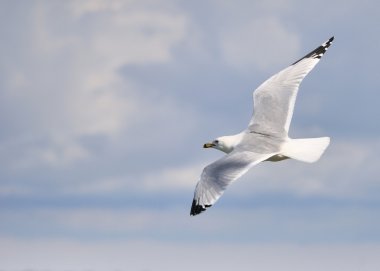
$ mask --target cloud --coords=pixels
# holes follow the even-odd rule
[[[188,192],[190,197],[193,190],[200,177],[200,175],[206,162],[200,163],[196,162],[182,165],[176,165],[154,168],[148,171],[143,171],[135,175],[106,176],[108,177],[80,180],[76,181],[74,186],[68,183],[59,189],[59,194],[75,196],[79,195],[86,196],[99,196],[106,197],[117,194],[118,195],[122,193],[130,196],[135,193],[142,194],[161,195]],[[18,194],[17,184],[16,183],[13,190],[9,187],[4,187],[4,191],[13,191],[14,196]],[[56,159],[53,154],[47,153],[45,159]],[[29,195],[38,195],[37,191],[33,193],[33,188]]]
[[[380,188],[380,183],[376,178],[376,165],[380,162],[378,158],[379,146],[378,140],[372,140],[358,141],[333,139],[329,147],[326,152],[319,161],[313,164],[307,164],[292,160],[287,160],[280,163],[272,163],[266,162],[252,169],[239,183],[238,191],[247,197],[257,194],[276,193],[291,195],[299,197],[325,197],[334,199],[369,200],[378,200],[376,195]]]
[[[138,65],[169,62],[172,58],[172,48],[185,38],[187,18],[179,12],[175,14],[163,10],[147,9],[122,1],[69,1],[57,5],[49,2],[34,2],[28,16],[20,19],[28,22],[22,44],[11,49],[13,55],[23,55],[13,63],[3,61],[1,65],[6,72],[4,89],[6,94],[1,103],[5,105],[5,112],[13,119],[5,119],[13,138],[3,142],[9,152],[13,151],[8,145],[17,146],[8,142],[18,141],[24,143],[25,155],[16,158],[16,167],[33,167],[39,164],[51,166],[65,165],[91,156],[91,151],[81,144],[81,137],[101,135],[112,139],[118,136],[135,122],[143,123],[155,117],[155,112],[163,108],[145,97],[149,91],[120,76],[120,70],[123,65]],[[48,140],[48,144],[42,147],[35,143],[42,140]]]
[[[237,182],[229,186],[228,190],[234,190],[228,193],[228,197],[246,199],[267,195],[269,197],[274,194],[279,194],[293,197],[308,198],[318,197],[341,200],[377,201],[377,194],[380,190],[380,183],[376,178],[377,166],[380,162],[377,154],[380,150],[380,144],[377,139],[364,141],[333,139],[330,146],[318,162],[309,164],[293,160],[286,160],[279,163],[265,162],[253,168]],[[184,191],[193,191],[195,185],[199,179],[204,167],[221,157],[216,155],[211,160],[197,161],[191,161],[185,164],[175,164],[171,167],[160,167],[135,177],[133,187],[139,191],[168,194]]]
[[[378,156],[380,143],[376,140],[358,141],[333,139],[331,144],[325,153],[317,163],[308,164],[292,160],[283,161],[279,163],[265,162],[256,166],[240,179],[228,187],[228,193],[223,196],[227,202],[236,199],[240,202],[248,201],[263,197],[268,199],[275,195],[307,199],[311,198],[323,198],[344,201],[377,201],[377,195],[380,190],[380,183],[376,178],[377,174]],[[73,196],[100,197],[105,198],[122,194],[129,197],[135,194],[141,195],[148,194],[155,198],[186,193],[190,198],[205,166],[222,157],[216,153],[210,151],[204,155],[212,155],[201,162],[197,159],[184,162],[176,162],[162,163],[157,166],[153,165],[159,157],[146,157],[138,158],[141,170],[103,173],[92,175],[72,181],[57,180],[57,189],[49,192],[59,196]],[[55,165],[60,163],[63,169],[65,165],[65,157],[80,156],[76,159],[86,158],[88,154],[85,149],[72,143],[65,148],[52,152],[48,151],[52,146],[42,147],[26,154],[14,170],[22,169],[23,164],[32,165],[36,160]],[[28,195],[34,197],[43,196],[39,186],[35,187],[31,184],[26,186],[16,182],[12,183],[2,184],[1,194],[6,195]],[[154,143],[148,143],[148,148],[154,148]],[[139,150],[131,148],[131,154]],[[186,153],[186,147],[181,150]],[[164,145],[171,143],[164,141]]]
[[[168,192],[173,192],[177,191],[193,189],[200,178],[200,175],[205,165],[204,163],[198,163],[194,164],[172,167],[174,168],[165,168],[148,174],[142,177],[142,181],[141,183],[143,190],[147,191]]]
[[[18,206],[11,206],[0,210],[3,219],[0,223],[1,229],[0,238],[20,236],[39,239],[60,239],[81,241],[92,240],[115,242],[141,241],[174,242],[181,244],[195,242],[201,244],[216,242],[246,244],[274,244],[342,244],[346,243],[357,244],[376,243],[380,240],[377,231],[380,224],[380,220],[376,215],[379,207],[368,208],[369,204],[360,204],[349,202],[334,204],[334,202],[324,203],[316,203],[308,200],[290,201],[270,201],[248,205],[234,204],[223,199],[208,210],[206,215],[194,217],[189,216],[191,197],[181,197],[181,200],[173,200],[173,197],[161,198],[147,196],[143,201],[122,205],[107,204],[103,206],[94,201],[92,205],[74,203],[69,206],[58,201],[53,204],[41,206],[30,204],[25,208]],[[126,201],[140,200],[137,196]],[[27,219],[29,223],[23,223]]]
[[[51,240],[41,239],[37,240],[33,239],[23,240],[12,238],[0,238],[1,243],[0,252],[3,257],[0,268],[7,270],[73,270],[121,270],[125,269],[132,270],[194,270],[201,266],[205,268],[214,268],[221,271],[235,269],[257,269],[265,271],[274,270],[290,270],[295,271],[308,270],[312,271],[323,270],[331,271],[336,270],[354,271],[359,270],[375,270],[378,266],[379,245],[367,244],[355,245],[351,244],[337,245],[330,245],[318,244],[314,245],[292,244],[249,244],[210,242],[202,244],[146,241],[118,241],[114,242],[104,241],[99,242],[55,239]]]
[[[291,30],[287,28],[278,18],[272,17],[263,17],[244,22],[239,25],[233,25],[232,27],[226,28],[222,35],[222,51],[223,57],[228,64],[242,72],[246,71],[251,71],[255,68],[261,71],[273,70],[273,66],[284,66],[292,59],[296,59],[299,52],[300,45],[298,36]]]
[[[114,12],[118,10],[123,9],[123,6],[129,6],[135,2],[137,1],[128,1],[112,0],[108,1],[98,0],[83,0],[85,1],[77,2],[70,2],[69,5],[70,10],[75,16],[80,17],[81,17],[87,14],[103,12],[108,11]]]
[[[193,270],[201,266],[212,269],[243,269],[278,270],[289,266],[294,270],[357,270],[367,264],[369,270],[378,263],[378,248],[374,244],[379,243],[378,195],[380,190],[378,181],[379,147],[375,126],[368,116],[376,116],[376,62],[370,61],[376,53],[377,36],[368,33],[378,18],[363,5],[358,9],[353,2],[343,6],[356,23],[354,27],[346,20],[338,20],[341,3],[324,12],[324,5],[316,5],[313,14],[325,14],[311,21],[308,4],[286,0],[258,2],[244,0],[237,3],[206,1],[202,6],[182,1],[84,0],[63,2],[29,1],[22,5],[2,3],[3,9],[1,34],[3,38],[0,47],[3,53],[0,69],[0,150],[1,252],[3,269],[104,269]],[[204,215],[190,218],[188,214],[195,185],[204,166],[220,157],[221,153],[200,150],[200,144],[213,137],[244,127],[251,111],[251,90],[265,73],[271,74],[295,60],[326,36],[326,29],[334,29],[337,39],[326,66],[313,72],[316,80],[307,80],[300,102],[302,130],[298,126],[297,134],[313,136],[333,135],[331,146],[318,163],[310,165],[294,161],[260,164],[228,189],[220,201]],[[316,115],[330,125],[328,133],[306,122]],[[329,85],[314,92],[313,85],[322,73],[330,74],[319,78]],[[300,50],[301,41],[309,47]],[[288,244],[279,248],[278,243]]]

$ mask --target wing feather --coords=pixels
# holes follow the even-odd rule
[[[253,93],[254,107],[254,113],[249,124],[249,129],[252,131],[282,137],[287,136],[294,108],[297,92],[302,81],[306,76],[315,66],[331,44],[333,40],[333,37],[317,48],[289,66],[271,77],[259,86]]]
[[[227,186],[247,172],[252,167],[260,162],[265,160],[274,155],[275,154],[260,154],[248,151],[242,151],[234,151],[211,164],[205,167],[202,173],[201,178],[195,189],[190,215],[196,215],[206,210],[206,208],[210,207],[218,200],[225,190]]]

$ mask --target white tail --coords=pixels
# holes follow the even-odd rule
[[[317,138],[295,139],[291,139],[285,144],[281,153],[286,156],[291,158],[305,162],[312,163],[317,161],[321,156],[331,141],[329,137],[320,137],[322,138]]]

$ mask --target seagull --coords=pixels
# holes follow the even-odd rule
[[[247,128],[243,131],[235,135],[219,137],[209,143],[204,144],[203,148],[214,148],[227,154],[204,168],[199,181],[196,186],[192,203],[190,214],[192,216],[198,215],[210,207],[221,197],[228,185],[229,185],[243,175],[251,168],[261,162],[266,161],[276,162],[291,158],[297,160],[310,163],[317,162],[331,141],[329,137],[293,139],[288,137],[289,128],[292,117],[297,94],[300,84],[305,77],[316,65],[332,43],[334,36],[330,39],[286,68],[271,77],[259,86],[253,93],[254,112]]]

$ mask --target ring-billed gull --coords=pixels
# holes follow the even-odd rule
[[[253,93],[254,112],[247,129],[236,135],[219,137],[211,142],[204,144],[204,148],[214,148],[226,153],[224,157],[205,167],[195,189],[190,215],[197,215],[213,205],[223,193],[227,186],[247,172],[253,166],[263,161],[279,161],[290,158],[311,163],[317,161],[330,143],[330,137],[298,139],[292,139],[287,136],[292,116],[297,93],[300,84],[306,75],[314,68],[333,41],[334,37],[330,39],[300,59],[262,83]]]

